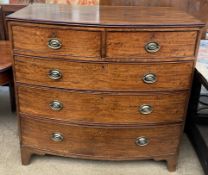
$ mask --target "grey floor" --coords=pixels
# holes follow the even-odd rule
[[[189,141],[185,135],[184,135],[181,147],[180,152],[178,163],[177,171],[173,173],[168,173],[165,162],[145,161],[134,161],[118,162],[98,161],[80,160],[76,159],[66,158],[51,156],[46,156],[42,157],[38,156],[34,156],[29,166],[22,166],[20,160],[20,154],[18,138],[17,127],[17,120],[14,113],[13,115],[10,111],[9,100],[9,96],[7,87],[0,87],[0,175],[170,175],[203,175],[203,172],[197,157]]]

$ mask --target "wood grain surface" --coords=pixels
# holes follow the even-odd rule
[[[9,41],[0,41],[0,85],[5,85],[9,83],[11,80],[12,82],[12,69],[11,71],[12,64],[12,60],[11,49],[10,45],[11,46]]]
[[[108,32],[106,42],[106,55],[109,59],[114,58],[121,58],[125,59],[134,58],[149,58],[154,57],[164,58],[164,60],[168,60],[172,57],[183,57],[189,57],[194,56],[195,52],[195,45],[197,37],[197,33],[199,33],[195,31],[191,32],[179,32],[175,31],[169,32],[162,31],[160,32]],[[148,53],[145,49],[145,45],[150,42],[157,42],[161,47],[159,51],[155,53]]]
[[[202,22],[182,11],[177,10],[173,8],[167,7],[141,7],[131,6],[127,7],[117,6],[72,6],[62,5],[44,4],[37,4],[35,5],[29,6],[9,16],[8,15],[8,20],[14,20],[32,22],[37,22],[55,24],[75,25],[84,26],[111,26],[115,27],[126,26],[131,27],[140,26],[138,27],[148,26],[150,27],[155,26],[159,27],[176,26],[180,27],[183,26],[205,26]]]
[[[14,25],[12,28],[14,49],[22,51],[30,52],[28,54],[34,55],[45,56],[56,56],[56,55],[64,57],[65,56],[72,56],[93,57],[100,57],[101,43],[101,33],[93,31],[81,30],[70,29],[65,27],[55,27],[53,28],[49,26],[28,26]],[[50,38],[58,39],[62,43],[62,47],[60,49],[54,50],[48,47],[48,42]]]
[[[86,90],[129,91],[145,91],[168,90],[174,90],[189,89],[191,84],[192,71],[193,67],[193,62],[169,63],[130,64],[123,63],[111,64],[105,63],[101,64],[97,63],[85,63],[73,62],[58,60],[40,59],[36,58],[24,57],[17,56],[15,59],[15,69],[16,81],[23,83],[61,88],[82,90]],[[152,84],[147,84],[143,82],[143,76],[149,73],[155,73],[157,77],[157,82]],[[48,76],[48,72],[54,69],[58,69],[62,74],[62,78],[59,80],[51,80]]]
[[[11,46],[9,41],[0,41],[0,73],[5,71],[6,70],[11,68],[12,64]]]
[[[179,10],[183,10],[206,23],[206,27],[203,30],[203,39],[207,37],[205,37],[208,27],[208,13],[206,13],[208,10],[208,1],[206,0],[100,0],[100,5],[104,5],[121,6],[145,6],[149,7],[150,6],[169,7],[173,7]]]
[[[95,60],[117,61],[121,60],[126,61],[134,59],[133,61],[151,61],[158,60],[165,61],[184,60],[194,56],[195,54],[195,44],[197,39],[198,33],[197,29],[193,29],[196,31],[181,31],[173,28],[172,31],[168,31],[159,29],[154,31],[134,30],[130,31],[126,30],[122,31],[114,31],[102,28],[100,30],[92,28],[76,28],[45,25],[36,25],[32,24],[23,25],[20,23],[15,23],[12,25],[13,41],[14,39],[13,45],[15,53],[31,55],[35,56],[56,57],[79,60]],[[155,53],[148,53],[144,47],[150,42],[157,42],[160,46],[160,50]],[[52,38],[57,39],[61,42],[62,46],[60,49],[52,49],[48,47],[48,41]]]
[[[171,122],[180,122],[184,120],[186,104],[188,99],[188,92],[168,93],[98,93],[91,93],[53,89],[36,87],[22,86],[18,86],[17,91],[19,95],[19,103],[20,107],[19,111],[24,114],[31,115],[43,118],[47,118],[54,119],[71,123],[77,123],[95,125],[101,124],[104,125],[135,124],[139,125],[146,124],[157,124]],[[140,106],[145,105],[143,104],[148,104],[152,106],[153,112],[147,115],[141,114],[140,110]],[[55,100],[57,100],[63,104],[63,109],[59,111],[53,111],[49,105]]]
[[[47,154],[59,155],[69,157],[108,160],[130,160],[143,159],[166,160],[169,171],[176,171],[177,159],[185,118],[188,103],[201,30],[204,24],[186,13],[167,7],[112,7],[108,6],[81,7],[58,5],[38,5],[29,6],[9,16],[8,20],[13,52],[14,70],[20,127],[20,136],[22,163],[28,165],[32,154],[42,155]],[[150,42],[157,42],[160,46],[160,50],[155,53],[148,53],[145,49],[145,45]],[[49,49],[47,42],[51,39],[59,40],[62,45],[59,49]],[[143,116],[139,110],[142,105],[150,105],[153,109],[151,114]],[[55,112],[49,105],[53,100],[61,102],[64,108]],[[143,77],[148,74],[155,74],[157,81],[151,84],[145,83]],[[135,141],[140,137],[146,137],[150,143],[145,146],[138,146]],[[59,142],[52,141],[51,136],[55,133],[63,135],[63,141]],[[48,74],[53,70],[62,74],[58,80],[54,80]]]
[[[76,155],[80,157],[92,157],[97,159],[114,160],[126,160],[137,159],[145,157],[149,158],[150,157],[165,155],[175,154],[177,151],[177,147],[179,143],[180,132],[182,131],[182,125],[172,125],[152,127],[126,128],[91,127],[68,125],[60,124],[56,122],[54,123],[44,120],[36,120],[31,118],[29,119],[22,117],[21,120],[21,133],[22,145],[40,149],[45,150],[52,151],[60,154],[69,155]],[[143,136],[149,139],[149,144],[143,147],[139,146],[135,143],[137,138]],[[51,140],[51,135],[56,132],[62,134],[65,139],[61,142],[55,142]]]
[[[100,4],[103,5],[121,6],[148,6],[146,7],[152,6],[167,7],[172,6],[177,7],[181,9],[185,9],[187,6],[188,0],[182,0],[184,1],[178,0],[138,0],[140,1],[136,0],[100,0]],[[185,8],[182,7],[186,6],[185,7]]]

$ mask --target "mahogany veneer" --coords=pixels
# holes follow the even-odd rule
[[[86,126],[67,125],[59,124],[52,122],[47,122],[38,120],[30,119],[24,116],[21,121],[22,144],[31,147],[43,150],[62,155],[66,155],[74,157],[79,157],[108,160],[131,160],[133,159],[158,157],[162,155],[166,155],[172,152],[176,152],[178,148],[180,134],[182,131],[182,125],[173,125],[150,127],[122,128],[100,127],[99,128]],[[150,142],[149,146],[138,149],[138,147],[135,141],[138,135],[145,135],[149,138]],[[62,143],[62,144],[51,141],[49,136],[55,131],[53,130],[59,131],[66,137]]]
[[[84,93],[79,91],[67,90],[63,90],[23,86],[18,86],[17,91],[19,95],[19,103],[20,107],[19,112],[23,114],[32,114],[32,115],[45,118],[56,119],[62,121],[68,121],[74,123],[78,122],[88,124],[97,124],[102,123],[108,125],[129,124],[150,124],[170,122],[180,122],[184,120],[185,109],[185,105],[188,99],[187,98],[188,92],[184,91],[175,93],[168,92],[164,93],[160,92],[156,93],[155,92],[149,93],[120,93],[116,92],[112,93],[102,92],[89,92]],[[140,106],[147,103],[155,107],[154,108],[150,118],[149,117],[138,112]],[[64,105],[63,110],[57,112],[51,111],[49,104],[55,99],[59,99]],[[40,98],[35,98],[38,96]]]
[[[32,57],[25,57],[15,56],[16,80],[17,82],[26,83],[37,85],[46,85],[50,87],[68,88],[72,89],[85,90],[89,90],[128,91],[140,91],[171,90],[179,90],[189,89],[191,83],[193,62],[177,62],[171,63],[167,62],[163,63],[162,62],[158,63],[114,63],[98,63],[90,62],[92,63],[71,62],[62,60],[41,59]],[[156,82],[152,84],[148,84],[144,83],[143,79],[144,75],[150,73],[157,74],[158,78]],[[62,76],[59,80],[55,81],[48,78],[48,72],[55,68],[61,72]]]
[[[201,30],[204,24],[183,12],[177,11],[171,8],[119,7],[96,6],[92,7],[75,7],[56,5],[31,5],[9,16],[8,20],[11,40],[13,49],[14,70],[20,128],[22,164],[28,164],[32,154],[50,154],[71,157],[104,160],[130,160],[143,159],[166,160],[170,171],[175,171],[179,147],[189,98],[195,60],[197,52]]]

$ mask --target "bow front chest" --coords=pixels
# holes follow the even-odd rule
[[[79,158],[103,160],[132,160],[143,159],[166,160],[169,171],[174,171],[176,167],[177,157],[184,124],[197,52],[201,30],[204,24],[188,14],[166,7],[149,8],[141,7],[74,6],[58,5],[45,5],[36,4],[27,7],[9,16],[8,22],[13,53],[13,66],[15,81],[20,132],[21,155],[23,164],[28,164],[32,154],[44,155],[48,154]]]

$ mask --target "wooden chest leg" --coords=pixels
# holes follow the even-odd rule
[[[166,159],[167,163],[167,167],[170,172],[172,172],[176,171],[177,163],[177,156],[171,156]]]
[[[40,150],[35,149],[24,146],[21,146],[21,155],[22,165],[29,165],[30,163],[30,162],[32,155],[37,155],[44,156],[45,154],[46,153]]]
[[[22,165],[28,165],[30,162],[30,158],[31,160],[32,153],[30,149],[26,147],[21,147],[21,155]]]

